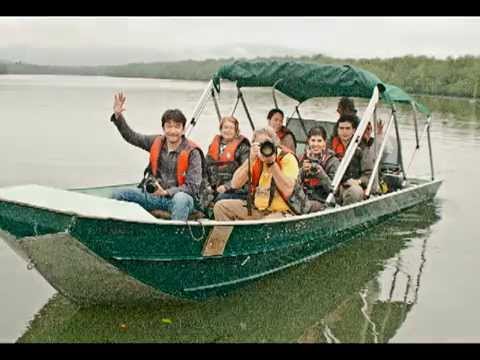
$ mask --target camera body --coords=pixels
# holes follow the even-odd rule
[[[307,158],[308,161],[313,165],[309,171],[309,173],[313,175],[318,173],[318,169],[319,164],[321,167],[321,163],[320,160],[313,158]]]
[[[151,194],[158,190],[158,184],[156,179],[152,176],[147,176],[149,177],[145,178],[143,185],[144,191]]]
[[[259,145],[260,147],[260,153],[265,157],[269,157],[277,153],[277,148],[273,142],[269,140],[265,140]]]

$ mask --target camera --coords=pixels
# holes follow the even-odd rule
[[[147,177],[145,180],[144,184],[143,186],[146,192],[150,193],[150,194],[155,192],[158,188],[157,180],[153,177]]]
[[[272,141],[268,140],[266,140],[260,144],[260,153],[265,157],[269,157],[276,153],[277,150],[275,145]]]

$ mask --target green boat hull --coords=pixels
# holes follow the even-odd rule
[[[289,218],[285,220],[241,222],[234,226],[223,256],[202,258],[201,253],[207,234],[219,223],[210,221],[192,222],[186,225],[171,224],[166,221],[155,223],[129,222],[116,219],[104,219],[57,212],[5,201],[0,201],[0,227],[18,239],[14,243],[35,263],[38,271],[55,287],[70,299],[80,303],[123,301],[138,301],[142,299],[185,300],[202,300],[212,296],[222,296],[244,285],[269,274],[312,259],[344,243],[354,235],[398,212],[432,199],[438,191],[441,181],[410,181],[416,185],[403,190],[348,206],[331,209],[315,214]],[[107,196],[109,188],[83,192]]]

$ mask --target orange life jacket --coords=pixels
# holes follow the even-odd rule
[[[345,155],[346,149],[346,148],[338,136],[335,136],[332,140],[331,147],[332,149],[335,153],[340,159]]]
[[[293,137],[293,134],[289,129],[284,126],[282,126],[278,132],[276,134],[279,138],[281,141],[287,134],[291,134]]]
[[[245,138],[241,135],[237,137],[229,143],[226,146],[221,155],[220,151],[221,135],[216,135],[213,140],[209,147],[208,154],[217,164],[226,164],[235,160],[235,153],[239,145],[243,142]]]
[[[254,163],[252,167],[251,178],[251,182],[250,193],[254,194],[256,189],[259,184],[260,179],[263,169],[263,162],[257,158]],[[287,147],[281,145],[280,147],[282,151],[276,158],[276,161],[281,169],[281,160],[289,153],[293,154],[295,158],[298,162],[298,160],[295,154],[292,150]],[[276,189],[284,201],[288,204],[288,201],[279,188]],[[270,201],[271,203],[271,198]]]
[[[177,181],[177,186],[185,185],[186,174],[188,170],[189,162],[189,157],[192,150],[201,148],[191,140],[187,140],[188,144],[186,148],[181,151],[177,159],[176,173]],[[165,136],[157,136],[154,140],[150,149],[150,165],[151,173],[156,176],[158,168],[158,159],[159,159],[161,150],[165,142]]]

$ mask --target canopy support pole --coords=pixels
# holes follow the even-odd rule
[[[213,80],[210,80],[210,81],[201,96],[195,107],[192,115],[191,120],[187,127],[186,132],[188,138],[189,136],[200,116],[200,115],[206,106],[208,100],[211,95],[210,90],[213,89],[214,83],[213,85]]]
[[[280,79],[278,80],[273,84],[272,89],[272,95],[275,108],[279,108],[277,100],[275,94],[275,89],[276,85],[283,79]]]
[[[238,92],[237,95],[236,101],[231,112],[231,116],[233,116],[235,112],[239,102],[240,98],[240,94]]]
[[[295,110],[297,114],[301,125],[306,137],[308,137],[308,131],[307,131],[304,123],[299,111],[299,107],[300,103],[295,107]]]
[[[377,153],[375,148],[375,150],[376,158],[373,170],[371,175],[370,176],[368,184],[365,193],[367,199],[370,195],[374,180],[377,175],[378,169],[381,162],[383,153],[387,142],[388,140],[388,135],[394,120],[392,115],[389,121],[384,134],[383,140],[381,144],[380,149]]]
[[[376,105],[373,114],[373,133],[375,141],[374,142],[374,149],[376,155],[378,153],[377,148],[378,150],[377,137],[377,127],[378,123],[377,118],[377,107]]]
[[[427,120],[427,122],[424,128],[421,136],[419,140],[419,147],[415,149],[414,150],[412,153],[409,164],[407,168],[407,172],[408,172],[411,166],[420,146],[423,142],[423,140],[427,134],[427,131],[430,123],[429,121],[430,117],[428,117]]]
[[[427,134],[429,153],[430,161],[431,175],[431,179],[433,182],[434,178],[434,170],[433,159],[431,141],[430,131],[431,119],[431,115],[428,119],[427,130]]]
[[[377,85],[374,89],[372,96],[368,105],[364,112],[361,120],[348,146],[344,156],[339,166],[332,182],[332,188],[326,200],[326,203],[331,206],[334,204],[335,200],[334,195],[337,191],[345,173],[352,159],[357,148],[361,141],[366,128],[369,122],[373,115],[374,110],[379,100],[379,90]]]
[[[215,108],[219,122],[220,122],[222,117],[220,111],[219,105],[217,99],[215,95],[215,90],[212,86],[211,93],[211,94],[215,107]]]
[[[395,105],[392,102],[392,113],[394,118],[395,132],[396,132],[397,146],[398,151],[397,156],[397,161],[400,167],[404,181],[406,181],[406,174],[403,162],[402,152],[400,136],[399,130],[398,121],[396,114],[397,113]]]
[[[252,120],[244,99],[243,93],[241,91],[240,87],[237,87],[238,91],[238,94],[243,106],[246,113],[248,119],[250,123],[252,130],[255,130],[255,128],[254,124]]]
[[[413,111],[413,116],[415,133],[416,145],[416,149],[419,149],[420,145],[419,142],[418,129],[417,116],[417,112],[416,107],[414,102],[411,102],[412,107]]]

